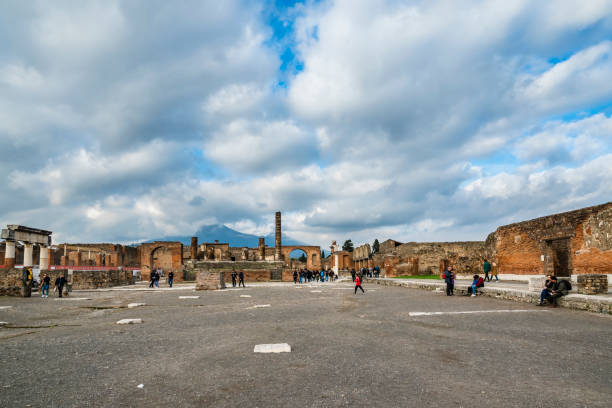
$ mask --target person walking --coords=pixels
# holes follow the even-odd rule
[[[156,288],[160,288],[159,287],[160,274],[158,270],[157,272],[156,270],[154,278],[154,283]]]
[[[239,278],[239,282],[238,286],[239,288],[241,283],[244,289],[245,286],[244,279],[244,275],[243,271],[240,271],[238,276]]]
[[[444,280],[446,284],[446,295],[449,296],[453,296],[453,291],[454,287],[453,280],[453,276],[452,267],[448,266],[447,270],[444,273]]]
[[[333,270],[330,270],[329,273],[329,277],[331,282],[333,283],[334,281],[334,275],[335,275]]]
[[[491,267],[490,273],[491,279],[490,277],[491,281],[493,277],[495,277],[497,282],[499,281],[497,268],[496,268],[494,264],[492,264]]]
[[[355,282],[356,276],[356,272],[354,268],[352,269],[351,270],[352,281]]]
[[[361,278],[358,276],[356,276],[355,281],[355,285],[354,296],[357,292],[357,289],[361,289],[362,293],[366,293],[361,285]]]
[[[152,270],[150,274],[150,281],[149,288],[153,288],[154,286],[156,270]]]
[[[298,277],[298,273],[296,269],[294,269],[293,274],[293,278],[294,284],[297,284]]]
[[[231,274],[232,283],[232,287],[236,288],[237,278],[237,273],[234,269]]]
[[[43,297],[48,298],[50,283],[50,278],[48,274],[45,274],[43,280],[42,278],[41,293],[41,297]]]
[[[324,283],[325,281],[325,272],[326,271],[322,270],[320,272],[320,277],[321,283]]]
[[[484,277],[484,281],[491,281],[491,276],[490,278],[489,274],[491,270],[491,264],[486,260],[488,259],[484,259],[483,266]]]
[[[171,270],[168,275],[168,283],[170,288],[172,288],[173,282],[174,274]]]
[[[63,296],[63,290],[64,286],[67,282],[65,278],[64,278],[62,274],[61,274],[56,278],[55,282],[55,286],[59,294],[59,297],[62,298]]]

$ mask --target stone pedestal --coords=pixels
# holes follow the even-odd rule
[[[529,279],[529,283],[528,290],[531,292],[541,292],[545,285],[546,279],[546,277],[530,277]]]
[[[593,295],[600,294],[607,294],[608,290],[608,282],[607,275],[603,274],[585,274],[583,275],[577,275],[577,287],[579,294]]]
[[[208,290],[225,289],[225,272],[218,272],[198,271],[196,277],[196,290]]]

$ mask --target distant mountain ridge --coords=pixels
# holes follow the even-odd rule
[[[193,236],[197,236],[199,244],[206,242],[213,243],[216,239],[221,243],[228,243],[233,247],[257,247],[259,243],[259,236],[243,233],[232,229],[224,225],[213,224],[200,227]],[[191,245],[191,236],[167,236],[165,237],[152,239],[144,242],[163,241],[178,241],[186,245]],[[283,233],[282,238],[283,245],[305,245],[304,243],[296,240],[284,234]],[[265,237],[266,245],[273,247],[275,244],[275,234],[270,234]]]

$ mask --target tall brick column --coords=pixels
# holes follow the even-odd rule
[[[40,247],[39,266],[40,270],[48,270],[49,268],[49,250],[47,247],[41,246]]]
[[[280,262],[281,258],[282,237],[281,228],[281,212],[279,211],[280,212],[276,212],[275,233],[275,260]]]
[[[194,260],[197,258],[198,244],[198,238],[196,237],[191,237],[191,259]]]
[[[259,239],[259,244],[258,246],[260,254],[261,260],[265,260],[265,238],[261,237]]]

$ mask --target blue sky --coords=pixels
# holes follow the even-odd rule
[[[299,240],[327,247],[332,240],[352,239],[356,244],[375,240],[482,240],[499,225],[612,200],[612,3],[603,0],[542,2],[470,1],[466,2],[389,0],[283,1],[189,1],[173,4],[161,1],[89,1],[77,2],[2,2],[0,10],[0,98],[0,178],[0,224],[17,223],[53,230],[56,241],[129,242],[167,235],[189,235],[205,224],[225,224],[240,231],[264,235],[272,231],[273,212],[283,210],[285,232]]]

